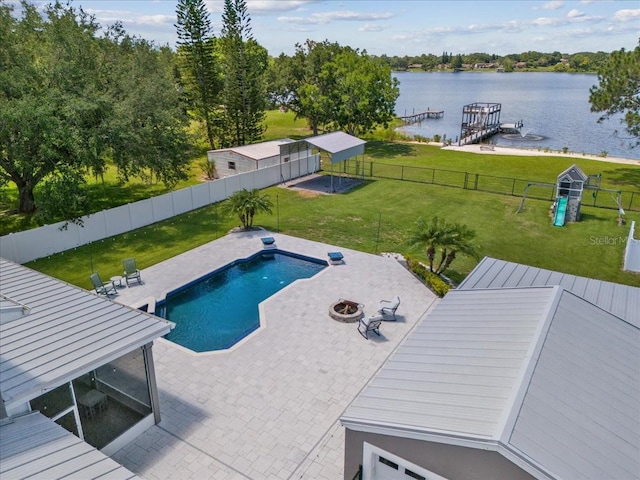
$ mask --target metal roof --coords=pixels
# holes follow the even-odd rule
[[[499,451],[537,478],[577,478],[590,479],[613,478],[640,479],[640,357],[640,328],[558,286],[453,290],[421,322],[340,418],[344,425],[352,429]]]
[[[473,439],[497,439],[500,435],[504,413],[519,386],[518,382],[541,319],[546,315],[554,288],[543,288],[461,291],[451,290],[396,351],[371,382],[349,407],[341,420],[380,424],[391,424],[417,430],[444,432]]]
[[[640,479],[640,329],[614,316],[564,290],[560,300],[530,380],[524,383],[526,394],[521,405],[514,405],[515,423],[506,440],[511,448],[516,449],[551,473],[554,478],[571,479]]]
[[[640,288],[552,271],[491,258],[485,257],[457,288],[461,289],[543,286],[548,285],[558,285],[620,318],[640,327]]]
[[[215,153],[232,151],[233,152],[251,159],[256,160],[266,159],[280,155],[280,145],[293,142],[293,140],[286,138],[284,139],[276,140],[241,146],[209,151],[211,153]]]
[[[343,132],[334,132],[326,134],[312,137],[303,140],[306,142],[318,148],[331,154],[331,162],[336,163],[358,155],[364,154],[364,146],[367,142],[356,137]]]
[[[122,480],[138,478],[131,472],[38,412],[33,412],[22,416],[4,419],[0,423],[0,477],[4,480],[33,479],[59,479],[70,478],[88,480],[102,478],[113,480]]]
[[[7,260],[0,258],[0,294],[30,308],[30,314],[0,325],[0,393],[6,405],[29,400],[38,396],[43,392],[69,381],[90,370],[106,363],[169,332],[169,324],[148,314],[117,303]]]

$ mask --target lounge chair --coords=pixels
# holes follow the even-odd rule
[[[391,300],[380,300],[378,312],[380,315],[392,316],[394,321],[397,320],[395,314],[400,304],[400,299],[397,295]]]
[[[92,283],[96,293],[107,296],[112,295],[116,295],[117,291],[115,286],[112,282],[105,284],[102,281],[98,273],[93,273],[90,277]]]
[[[129,280],[137,279],[138,283],[142,283],[141,278],[140,270],[137,269],[135,259],[133,258],[128,258],[123,261],[124,272],[123,275],[125,279],[127,286],[129,286]]]
[[[329,260],[329,262],[333,265],[337,265],[343,263],[343,259],[344,257],[342,253],[340,252],[329,252],[328,254]]]
[[[272,237],[261,237],[262,244],[264,249],[274,249],[276,248],[275,239]]]
[[[373,332],[377,335],[380,336],[379,328],[383,320],[382,316],[371,316],[373,317],[363,318],[359,319],[358,329],[359,333],[366,339],[368,339],[368,332]]]

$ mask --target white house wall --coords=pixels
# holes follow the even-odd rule
[[[255,160],[239,154],[233,151],[225,151],[215,152],[208,152],[208,159],[215,162],[216,169],[220,177],[224,177],[241,173],[252,171],[257,169],[257,161]],[[235,162],[235,170],[229,168],[229,162]]]

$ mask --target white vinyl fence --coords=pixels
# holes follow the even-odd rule
[[[17,263],[24,263],[142,227],[224,200],[237,191],[244,189],[260,189],[316,172],[320,169],[320,158],[317,154],[310,157],[227,177],[197,185],[148,199],[102,211],[82,218],[83,226],[70,223],[63,229],[65,222],[47,225],[34,229],[10,234],[0,237],[0,256]]]
[[[625,252],[624,265],[624,270],[638,272],[640,272],[640,240],[636,240],[634,236],[635,224],[635,220],[631,224],[629,235],[627,239],[627,243]]]

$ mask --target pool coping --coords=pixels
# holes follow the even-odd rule
[[[196,278],[213,265],[228,263],[228,259],[260,250],[260,237],[269,234],[276,238],[279,249],[323,259],[329,251],[341,250],[345,259],[341,266],[326,268],[313,277],[294,282],[259,304],[261,327],[229,350],[196,354],[161,338],[154,348],[162,421],[114,455],[114,459],[135,473],[147,479],[190,478],[214,478],[331,479],[343,477],[344,429],[339,422],[340,415],[437,300],[425,286],[395,260],[322,243],[265,231],[229,235],[142,271],[143,285],[123,289],[116,300],[131,305],[186,278]],[[385,323],[381,329],[382,337],[366,341],[357,333],[355,325],[336,322],[328,316],[328,306],[336,298],[353,298],[365,304],[365,314],[372,314],[379,300],[397,292],[404,299],[400,321]]]

